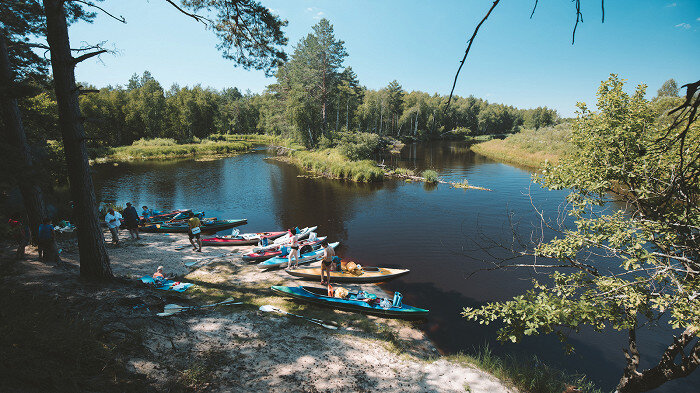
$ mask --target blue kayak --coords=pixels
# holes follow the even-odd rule
[[[279,268],[285,266],[289,262],[287,257],[278,256],[267,260],[262,262],[257,265],[259,269],[272,269]],[[311,251],[303,254],[299,255],[298,262],[299,265],[310,263],[320,260],[323,256],[323,248],[319,248],[321,249]],[[334,250],[339,244],[339,242],[335,242],[329,244]]]
[[[383,308],[381,299],[358,299],[359,293],[350,293],[347,298],[342,299],[340,298],[327,296],[327,289],[323,288],[306,286],[290,287],[286,286],[272,286],[271,289],[279,294],[306,302],[341,310],[358,312],[388,317],[409,318],[424,318],[429,312],[429,310],[401,304],[396,307],[390,299],[385,299]]]

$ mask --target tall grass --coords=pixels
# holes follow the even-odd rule
[[[385,172],[372,161],[368,160],[352,161],[339,152],[337,149],[323,149],[325,150],[307,151],[300,150],[291,152],[290,156],[295,164],[314,173],[327,177],[337,178],[351,180],[357,182],[367,182],[382,181]]]
[[[177,144],[173,139],[165,139],[158,138],[149,140],[140,140],[135,142],[130,146],[115,147],[110,155],[105,158],[109,161],[119,161],[160,159],[223,155],[248,151],[254,143],[245,141],[220,141],[204,140],[199,143]]]
[[[535,393],[561,393],[567,385],[575,386],[581,393],[602,393],[600,389],[584,375],[567,373],[552,367],[542,362],[535,356],[528,360],[509,355],[503,357],[494,355],[487,345],[475,355],[460,354],[449,355],[448,359],[464,364],[474,366],[491,374],[501,380],[512,384],[522,392]]]
[[[474,145],[471,148],[474,152],[496,160],[532,168],[538,168],[546,161],[555,162],[566,154],[571,148],[569,141],[571,133],[571,126],[568,122],[554,126],[546,127],[536,130],[528,129],[509,136],[503,140],[495,139]]]

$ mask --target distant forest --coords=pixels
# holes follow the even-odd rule
[[[384,89],[374,90],[361,86],[351,67],[342,65],[346,55],[343,42],[334,38],[331,24],[325,18],[313,27],[313,32],[297,44],[289,61],[278,69],[275,81],[262,94],[243,93],[234,87],[217,90],[200,86],[182,87],[176,84],[166,90],[148,71],[133,75],[124,86],[108,86],[100,89],[87,85],[82,88],[93,91],[81,96],[80,102],[87,135],[92,147],[129,145],[142,138],[171,138],[179,142],[188,142],[218,134],[259,133],[294,136],[308,147],[321,146],[340,132],[367,132],[404,139],[426,140],[446,137],[451,133],[460,136],[471,136],[516,133],[522,128],[535,129],[556,123],[558,119],[556,111],[545,107],[521,109],[472,97],[455,97],[446,112],[447,97],[418,91],[406,92],[397,81],[392,81]],[[28,133],[39,139],[61,139],[58,133],[56,103],[50,83],[37,84],[37,93],[25,99],[22,106],[26,116]]]

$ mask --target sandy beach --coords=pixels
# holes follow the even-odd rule
[[[138,334],[141,344],[128,359],[129,371],[142,377],[156,391],[178,391],[174,387],[185,387],[194,391],[338,392],[379,391],[406,392],[516,392],[497,379],[468,365],[459,364],[442,357],[421,331],[410,322],[372,317],[301,304],[275,295],[268,287],[275,285],[318,285],[312,282],[300,282],[282,270],[262,272],[255,265],[243,262],[240,256],[253,247],[205,247],[202,253],[193,252],[185,234],[142,234],[142,240],[125,240],[118,246],[107,245],[112,268],[117,279],[104,285],[80,282],[76,240],[68,238],[60,241],[61,255],[68,267],[58,268],[39,262],[34,247],[28,247],[28,260],[17,262],[9,260],[11,250],[5,249],[2,256],[3,268],[11,273],[2,277],[4,284],[32,293],[50,294],[77,313],[88,313],[100,323],[105,334],[116,342]],[[164,266],[165,273],[196,285],[183,293],[151,289],[140,283],[139,277],[152,274],[159,265]],[[231,296],[245,304],[189,311],[167,317],[157,317],[164,304],[199,305],[222,300]],[[262,304],[270,304],[287,311],[338,324],[339,330],[329,330],[301,319],[258,310]],[[378,286],[346,284],[346,288],[361,289],[386,297]],[[186,267],[185,262],[197,262],[193,267]],[[121,237],[128,237],[127,231],[121,231]]]

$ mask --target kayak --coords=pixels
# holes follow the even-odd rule
[[[346,299],[327,296],[327,289],[323,288],[306,286],[290,287],[286,286],[272,286],[271,289],[281,295],[314,304],[329,307],[336,309],[371,314],[388,317],[413,318],[419,318],[427,316],[429,310],[401,304],[397,307],[393,306],[392,302],[389,298],[382,302],[381,299],[368,302],[365,300],[358,300],[358,292],[351,292]],[[384,307],[376,303],[386,303]]]
[[[287,233],[285,230],[280,232],[247,233],[246,234],[217,236],[216,237],[206,238],[202,239],[202,246],[234,246],[253,245],[258,243],[261,239],[266,238],[272,240],[280,237]]]
[[[278,238],[273,241],[270,245],[262,247],[256,247],[252,250],[255,252],[278,248],[282,245],[289,242],[291,237],[287,234]],[[300,230],[297,234],[297,239],[300,240],[304,239],[310,236],[311,233],[317,229],[317,225],[312,227],[306,227]]]
[[[247,262],[261,262],[269,259],[273,257],[281,256],[283,253],[281,250],[281,245],[277,245],[279,246],[274,249],[270,249],[257,252],[253,252],[243,255],[242,259]],[[304,249],[306,245],[309,246],[313,249],[319,248],[322,241],[327,238],[324,236],[311,241],[300,242],[300,250]],[[283,255],[287,255],[286,253]]]
[[[203,221],[201,228],[201,232],[216,232],[227,229],[246,224],[248,219],[236,219],[234,220],[223,220]],[[189,227],[187,223],[173,224],[164,223],[160,224],[147,225],[140,228],[141,231],[146,232],[169,233],[186,233],[189,231]]]
[[[152,224],[157,223],[166,222],[174,219],[179,216],[180,219],[191,218],[194,214],[191,209],[183,209],[181,210],[174,210],[170,212],[166,213],[162,213],[150,216],[146,220],[141,216],[139,217],[143,222]]]
[[[277,256],[262,262],[257,265],[259,269],[273,269],[282,267],[288,263],[288,258],[285,256]],[[320,260],[323,256],[323,250],[321,247],[320,249],[309,251],[311,252],[301,253],[298,258],[298,265],[310,263]],[[339,244],[339,242],[336,242],[328,244],[335,249]]]
[[[363,266],[360,274],[356,274],[345,271],[330,271],[331,282],[364,283],[373,283],[386,281],[408,273],[409,269],[397,269],[378,267],[367,267]],[[303,267],[305,268],[287,269],[286,272],[290,275],[304,279],[311,280],[320,280],[321,274],[321,267]]]

